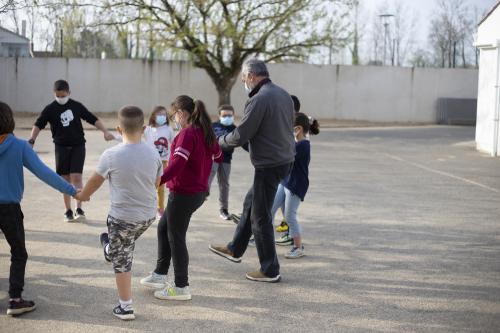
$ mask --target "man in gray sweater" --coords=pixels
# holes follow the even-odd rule
[[[234,262],[240,262],[243,255],[247,248],[250,237],[254,234],[261,269],[246,274],[247,279],[255,281],[270,282],[276,282],[280,280],[279,264],[275,248],[271,209],[278,185],[290,172],[294,160],[295,146],[293,131],[293,121],[294,113],[293,102],[289,94],[283,89],[271,82],[267,68],[264,62],[256,59],[251,59],[244,63],[242,73],[242,80],[249,95],[249,99],[245,105],[244,115],[240,125],[232,132],[218,138],[221,147],[236,147],[249,143],[250,158],[255,169],[253,185],[245,197],[243,211],[232,241],[226,245],[209,245],[210,250]]]

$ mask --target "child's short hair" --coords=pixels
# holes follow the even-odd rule
[[[69,92],[70,89],[69,86],[68,82],[64,80],[56,80],[54,84],[54,91],[64,91]]]
[[[138,107],[134,106],[125,106],[120,109],[118,114],[119,124],[122,130],[127,133],[134,133],[142,130],[144,123],[144,114],[142,110]]]
[[[234,115],[235,110],[234,112],[234,110],[233,106],[232,106],[228,104],[224,104],[220,106],[219,105],[218,112],[220,115],[221,111],[225,110],[226,111],[232,111]]]
[[[0,101],[0,135],[7,134],[9,134],[13,132],[15,127],[15,123],[12,110],[11,109],[6,103]]]

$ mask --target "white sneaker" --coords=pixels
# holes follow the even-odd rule
[[[176,287],[175,284],[171,286],[172,285],[167,284],[167,285],[164,289],[157,291],[154,292],[154,297],[159,299],[166,300],[178,300],[182,301],[191,300],[192,297],[188,286],[187,286],[183,288]]]
[[[165,288],[167,284],[167,275],[161,275],[154,272],[150,272],[152,273],[148,276],[140,280],[140,284],[150,288],[159,289]]]
[[[304,256],[305,254],[304,246],[299,247],[295,247],[295,245],[289,252],[285,254],[285,258],[290,259],[297,259]]]

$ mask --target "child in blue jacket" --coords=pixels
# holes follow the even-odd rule
[[[35,310],[35,302],[22,299],[22,295],[27,257],[27,252],[25,246],[25,236],[23,222],[23,215],[20,205],[24,189],[23,166],[29,170],[44,182],[63,193],[73,196],[77,194],[76,189],[44,164],[38,157],[28,142],[16,138],[13,134],[15,124],[12,111],[7,104],[0,101],[0,228],[11,248],[11,262],[9,282],[9,305],[7,311],[7,315],[18,315]]]
[[[319,125],[317,120],[313,120],[305,114],[299,112],[295,113],[294,128],[294,132],[296,143],[296,152],[294,164],[290,175],[282,181],[278,187],[273,206],[271,210],[273,218],[279,208],[284,206],[284,217],[288,225],[288,231],[280,238],[276,240],[276,245],[292,245],[292,249],[284,256],[289,259],[296,259],[306,255],[302,243],[302,231],[297,219],[297,211],[300,204],[304,199],[309,186],[309,181],[308,176],[309,172],[310,152],[310,142],[306,137],[310,133],[315,135],[319,133]]]

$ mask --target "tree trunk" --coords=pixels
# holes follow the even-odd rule
[[[233,76],[235,77],[212,78],[212,80],[215,84],[217,92],[219,97],[218,106],[225,104],[230,104],[231,102],[231,92],[234,85],[237,79],[239,73],[240,72],[235,70],[234,73],[237,73]]]
[[[231,103],[231,96],[232,84],[231,86],[225,87],[217,87],[218,96],[219,96],[218,106]]]

